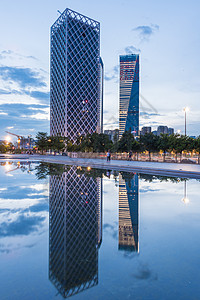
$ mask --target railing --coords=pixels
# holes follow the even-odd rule
[[[176,155],[174,154],[166,154],[165,158],[165,162],[174,163],[188,163],[192,164],[193,163],[197,164],[198,162],[198,157],[197,155],[183,154],[180,158],[180,155],[177,156],[177,161],[176,159]],[[149,155],[145,153],[139,153],[137,154],[133,153],[131,160],[128,153],[111,153],[111,159],[116,160],[122,160],[143,161],[149,161]],[[89,158],[106,159],[106,153],[102,153],[82,152],[68,152],[68,156],[72,158]],[[156,153],[152,153],[151,156],[151,161],[154,162],[163,162],[164,160],[163,154]]]

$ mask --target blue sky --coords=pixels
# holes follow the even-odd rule
[[[99,2],[90,0],[46,1],[33,1],[18,0],[1,2],[0,20],[0,139],[6,138],[6,130],[22,135],[34,134],[39,131],[49,131],[49,69],[50,27],[59,15],[58,10],[62,11],[68,7],[87,16],[97,20],[101,23],[101,55],[103,59],[105,68],[104,119],[105,129],[115,128],[118,124],[119,88],[119,55],[133,53],[140,53],[140,93],[147,101],[141,98],[140,114],[140,126],[151,125],[155,128],[159,125],[165,125],[179,129],[184,133],[184,118],[183,107],[190,106],[190,111],[188,115],[188,135],[199,135],[200,91],[200,58],[199,54],[200,42],[199,30],[200,26],[200,20],[199,16],[200,2],[193,0],[189,2],[170,0],[166,2],[141,0],[142,1],[125,0],[117,1],[112,0]]]

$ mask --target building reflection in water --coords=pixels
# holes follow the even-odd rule
[[[95,179],[84,174],[78,174],[77,169],[75,166],[69,168],[66,172],[59,176],[54,175],[50,177],[50,196],[49,219],[49,278],[56,287],[60,294],[65,298],[71,296],[98,284],[98,250],[101,244],[102,238],[102,183],[100,178]]]
[[[138,191],[139,193],[138,174],[133,174],[123,173],[119,175],[119,250],[122,250],[139,252],[139,231],[138,224],[139,218]]]

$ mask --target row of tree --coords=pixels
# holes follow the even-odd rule
[[[164,161],[167,152],[171,152],[173,151],[176,155],[176,160],[179,153],[181,158],[183,151],[193,152],[194,151],[199,154],[200,152],[200,137],[195,139],[188,136],[176,134],[171,135],[163,134],[161,136],[157,136],[151,133],[139,136],[141,137],[137,140],[135,139],[131,131],[126,131],[122,136],[119,141],[115,136],[114,142],[110,141],[108,134],[100,134],[94,133],[85,135],[81,135],[77,137],[75,142],[73,142],[68,138],[60,136],[48,136],[47,133],[39,132],[36,137],[37,141],[36,142],[38,149],[42,151],[47,150],[53,151],[86,152],[104,152],[108,150],[108,149],[112,152],[127,152],[140,153],[148,150],[149,156],[149,160],[151,160],[151,153],[156,152],[162,151]]]
[[[1,141],[0,144],[0,153],[5,153],[13,150],[14,149],[14,145],[11,143],[10,142],[8,143],[4,141]]]

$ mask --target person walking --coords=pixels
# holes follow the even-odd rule
[[[133,154],[131,150],[130,149],[129,155],[129,159],[131,162],[132,158],[132,154]]]
[[[107,162],[110,161],[111,157],[110,149],[109,151],[108,149],[107,156]]]

